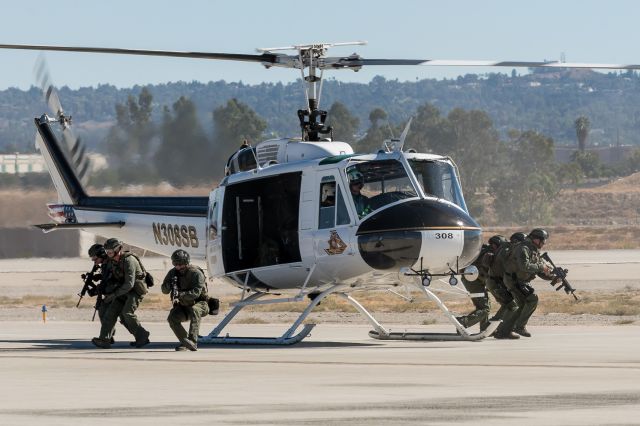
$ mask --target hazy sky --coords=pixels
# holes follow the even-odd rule
[[[0,44],[40,44],[240,53],[254,54],[255,48],[319,42],[368,41],[369,45],[335,48],[329,53],[336,56],[347,55],[356,51],[365,58],[410,58],[435,59],[557,60],[564,51],[567,62],[640,63],[640,2],[628,0],[586,1],[539,0],[526,2],[510,0],[461,1],[375,0],[267,1],[111,0],[105,2],[58,0],[54,1],[7,1],[0,4]],[[194,59],[162,58],[47,52],[46,56],[56,85],[75,88],[107,83],[120,87],[174,81],[242,81],[249,84],[267,81],[292,81],[300,76],[299,70],[265,69],[260,64]],[[470,72],[488,72],[496,69],[413,67],[370,67],[357,73],[345,70],[324,74],[345,81],[368,81],[378,73],[389,79],[412,80],[419,78],[453,76]],[[0,50],[0,89],[11,87],[28,88],[34,81],[32,71],[38,52]]]

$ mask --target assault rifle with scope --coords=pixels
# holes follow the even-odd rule
[[[551,265],[552,269],[551,274],[554,277],[550,283],[554,287],[558,282],[562,283],[554,290],[558,291],[563,288],[566,294],[570,294],[576,299],[574,300],[579,300],[575,294],[575,290],[567,280],[568,269],[556,266],[549,256],[546,251],[541,257]]]

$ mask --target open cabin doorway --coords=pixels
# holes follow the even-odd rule
[[[228,185],[225,190],[222,218],[222,241],[224,266],[226,272],[297,262],[301,260],[298,235],[298,225],[301,172],[295,172]]]

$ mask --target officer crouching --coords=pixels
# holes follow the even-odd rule
[[[197,351],[197,340],[200,326],[201,318],[209,314],[209,307],[207,303],[207,290],[203,271],[199,268],[190,264],[190,255],[184,250],[178,249],[171,256],[172,263],[174,268],[169,271],[164,280],[161,289],[163,294],[170,294],[173,305],[167,319],[170,326],[180,343],[174,350],[179,351],[188,350]],[[189,333],[184,329],[181,323],[190,320]]]

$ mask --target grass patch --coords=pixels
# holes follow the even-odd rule
[[[251,316],[252,317],[248,317],[237,319],[239,320],[234,321],[234,323],[239,324],[267,324],[270,322],[263,320],[263,319]]]
[[[427,320],[423,320],[421,324],[424,325],[432,325],[437,323],[438,322],[434,319],[425,319]]]
[[[614,322],[615,325],[627,325],[635,323],[635,320],[629,319],[622,319]]]
[[[640,316],[640,290],[629,288],[610,293],[596,292],[579,292],[580,301],[576,301],[571,297],[563,293],[549,292],[540,292],[537,314],[557,313],[579,315]],[[353,297],[372,313],[406,313],[419,314],[440,312],[436,305],[415,293],[416,301],[408,302],[386,291],[361,291],[352,292]],[[78,300],[78,296],[53,296],[25,295],[21,297],[0,296],[0,307],[25,308],[39,308],[43,305],[52,308],[74,308]],[[270,304],[247,307],[244,311],[256,317],[258,313],[265,312],[300,313],[307,307],[307,301],[302,302]],[[334,295],[324,300],[314,309],[314,313],[330,312],[347,313],[357,313],[356,309],[343,299]],[[145,296],[140,309],[169,311],[172,305],[167,295],[153,293]],[[451,311],[462,314],[473,311],[472,301],[460,296],[451,296],[444,295],[443,299]],[[238,300],[232,296],[221,300],[221,313],[229,312],[231,302]],[[79,308],[93,308],[96,298],[84,297]],[[422,325],[434,324],[436,320],[426,319]],[[492,312],[498,310],[498,304],[492,300]]]

